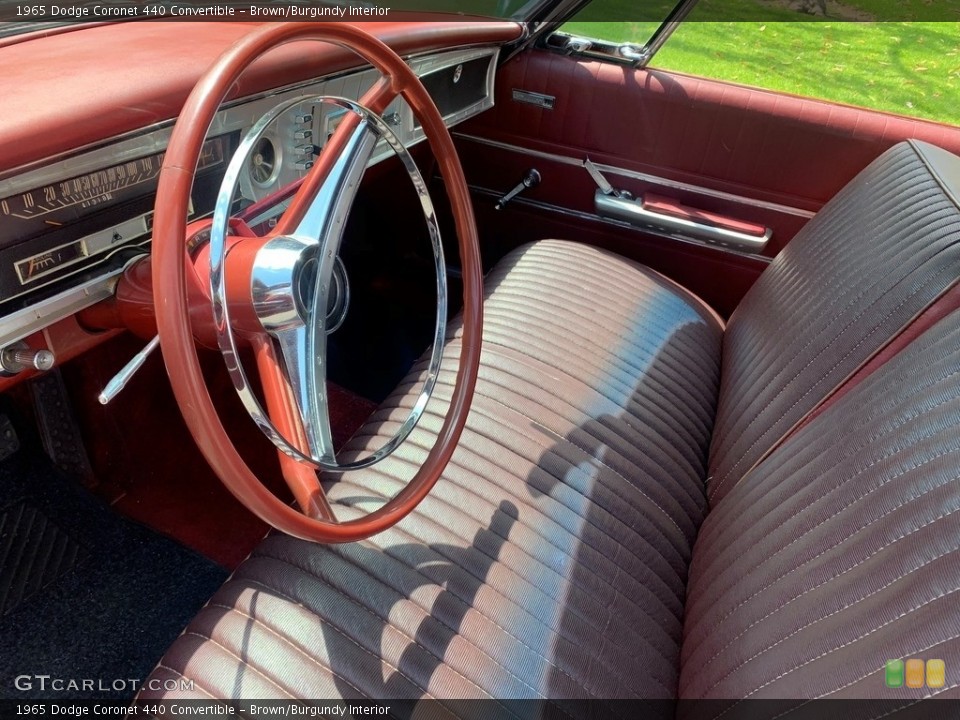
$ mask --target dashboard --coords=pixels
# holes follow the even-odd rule
[[[67,152],[0,175],[0,350],[112,296],[120,275],[132,261],[150,252],[154,194],[173,124],[171,120],[111,137],[74,152]],[[267,198],[305,175],[347,110],[319,100],[320,95],[358,100],[380,77],[374,69],[343,70],[230,100],[219,111],[207,135],[192,192],[190,210],[192,220],[210,215],[227,165],[245,132],[264,114],[281,103],[302,98],[276,119],[254,148],[246,162],[234,203],[238,209]],[[405,55],[406,59],[430,93],[449,127],[493,106],[493,88],[499,45],[489,44]],[[423,140],[423,132],[403,98],[396,98],[382,115],[402,144],[409,147]],[[394,153],[383,140],[370,161],[375,165]],[[274,216],[256,220],[271,223],[282,212],[283,204],[274,207]]]

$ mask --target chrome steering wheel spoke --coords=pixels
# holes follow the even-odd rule
[[[310,455],[328,464],[335,464],[336,460],[329,417],[329,410],[325,385],[314,385],[315,373],[311,371],[314,364],[309,362],[310,357],[311,333],[305,324],[275,333],[294,400],[297,406],[306,440],[310,451]]]
[[[282,236],[270,242],[299,254],[292,263],[283,261],[276,250],[266,249],[254,267],[251,280],[254,306],[265,308],[258,314],[264,327],[277,341],[308,446],[310,457],[323,465],[336,466],[326,391],[326,361],[327,311],[331,282],[348,215],[364,171],[380,136],[367,120],[361,120],[331,167],[300,223],[289,237]],[[288,309],[278,317],[273,307],[267,308],[268,303]],[[275,278],[279,268],[281,278]]]

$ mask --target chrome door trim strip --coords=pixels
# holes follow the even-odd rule
[[[547,203],[526,198],[518,198],[512,204],[516,206],[522,206],[537,210],[554,213],[568,217],[595,222],[667,239],[702,248],[707,248],[728,255],[740,258],[748,258],[767,264],[772,263],[772,258],[762,255],[740,251],[683,235],[657,231],[652,229],[638,227],[627,222],[601,216],[597,214],[565,208]],[[480,196],[495,198],[500,198],[500,192],[475,185],[469,185],[470,192]]]
[[[760,254],[772,236],[771,228],[765,228],[765,232],[759,236],[736,231],[729,228],[711,225],[688,218],[678,217],[646,208],[642,199],[629,199],[608,195],[597,189],[594,198],[594,208],[598,215],[626,222],[641,229],[650,229],[666,233],[675,233],[680,236],[699,239],[711,244],[730,248],[746,254]]]
[[[808,219],[813,218],[816,213],[781,204],[758,200],[735,194],[711,189],[658,176],[600,163],[593,163],[596,167],[605,173],[656,184],[674,189],[692,192],[703,195]],[[583,167],[583,159],[536,150],[488,139],[462,132],[452,132],[454,138],[475,142],[479,144],[531,157],[549,160],[572,166]]]

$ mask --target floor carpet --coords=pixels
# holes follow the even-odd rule
[[[226,578],[227,570],[195,552],[139,524],[126,520],[80,485],[59,473],[25,433],[18,432],[11,454],[0,462],[0,685],[0,697],[25,699],[132,698],[136,683],[146,677],[172,641]],[[0,418],[0,437],[12,438],[6,415]],[[57,691],[53,685],[68,689],[73,679],[78,689]]]

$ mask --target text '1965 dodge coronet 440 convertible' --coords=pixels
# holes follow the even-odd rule
[[[693,1],[477,0],[473,3],[173,2],[0,2],[0,715],[265,716],[789,718],[960,715],[960,683],[960,125],[960,3],[825,2]]]

